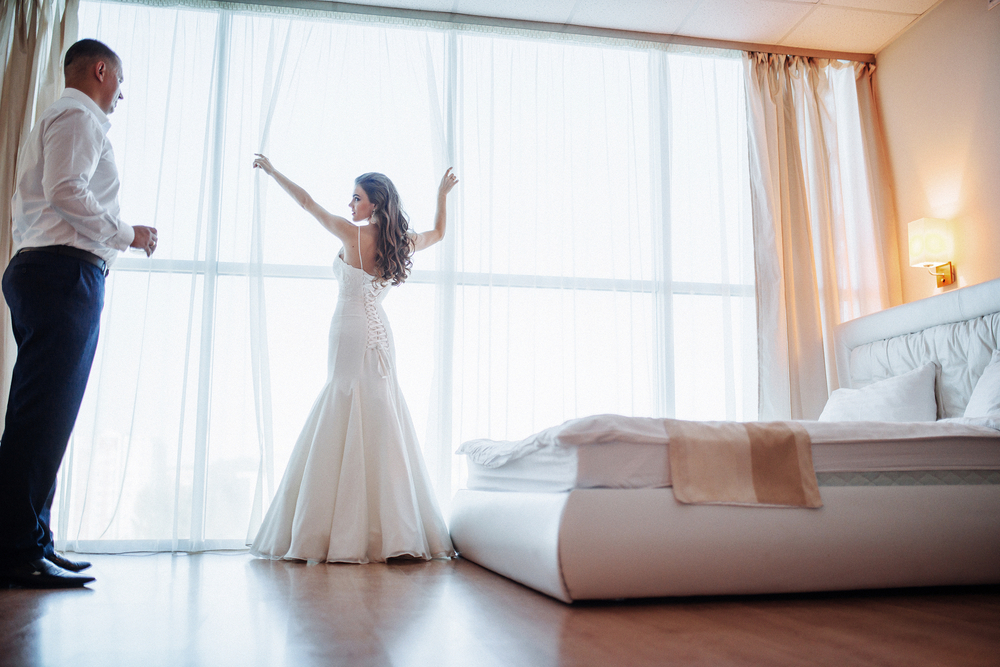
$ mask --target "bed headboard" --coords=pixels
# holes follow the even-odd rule
[[[1000,341],[1000,278],[899,306],[843,323],[835,331],[838,378],[841,387],[858,388],[876,381],[902,374],[929,362],[936,362],[940,367],[936,385],[939,418],[961,417],[974,387]]]

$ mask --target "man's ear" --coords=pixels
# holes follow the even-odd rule
[[[103,83],[107,72],[107,67],[105,62],[102,60],[96,64],[95,73],[97,79]]]

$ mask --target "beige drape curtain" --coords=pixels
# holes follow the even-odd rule
[[[894,214],[872,84],[871,65],[748,52],[745,56],[757,298],[761,419],[816,419],[837,382],[833,330],[840,323],[902,302]]]
[[[19,149],[40,114],[62,94],[64,83],[61,64],[63,51],[76,40],[78,0],[12,0],[4,2],[0,24],[0,54],[3,76],[0,91],[0,267],[5,268],[12,255],[11,216],[11,200],[14,190]],[[4,303],[0,320],[0,415],[5,412],[11,371],[16,354],[16,349],[11,332],[9,311]]]

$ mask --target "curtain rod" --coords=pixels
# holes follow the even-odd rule
[[[426,22],[545,33],[569,37],[577,36],[690,47],[694,48],[760,52],[805,57],[875,63],[875,54],[806,49],[765,44],[716,40],[676,35],[504,18],[427,10],[408,9],[323,0],[235,0],[234,4],[224,0],[219,5],[235,4],[307,11],[312,12],[393,18]],[[185,0],[138,0],[140,4],[215,4],[211,2]]]

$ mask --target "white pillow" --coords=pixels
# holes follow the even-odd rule
[[[1000,413],[1000,350],[994,350],[991,360],[984,370],[972,392],[964,414],[965,418],[984,417],[991,414]]]
[[[936,421],[937,413],[935,390],[936,364],[928,363],[902,375],[885,379],[859,389],[837,389],[831,395],[820,417],[819,421],[867,421],[900,422]]]

